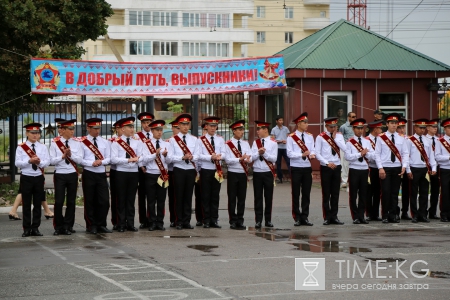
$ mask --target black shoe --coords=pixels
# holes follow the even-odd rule
[[[441,219],[436,215],[431,215],[430,214],[429,219],[433,219],[437,220]]]
[[[122,233],[125,232],[125,228],[122,226],[118,226],[117,229],[117,231]]]
[[[230,225],[230,229],[236,230],[237,228],[236,223],[231,223]]]
[[[43,236],[42,232],[41,234],[40,231],[37,229],[32,229],[30,235],[33,236]]]
[[[71,235],[72,234],[68,229],[64,229],[59,232],[63,235]]]
[[[76,230],[73,229],[73,227],[71,227],[67,229],[72,233],[76,233]]]
[[[98,232],[103,233],[111,233],[113,232],[106,227],[102,226],[100,228],[99,226]]]
[[[13,215],[9,214],[9,219],[12,220],[21,220],[21,218],[16,215],[18,214]]]
[[[180,224],[178,225],[176,225],[176,229],[178,230],[182,230],[183,228],[184,227]]]
[[[448,219],[443,217],[443,218],[440,219],[441,222],[449,222],[449,220]]]
[[[306,220],[302,220],[301,223],[301,225],[312,226],[313,226],[313,223],[309,222],[309,221],[307,218]]]
[[[425,217],[420,217],[422,218],[418,218],[418,220],[419,222],[430,223],[430,220]]]
[[[25,230],[22,235],[22,237],[29,237],[31,233],[32,232],[28,229],[29,230]]]
[[[127,226],[127,231],[137,232],[138,230],[136,227],[132,226]]]
[[[331,220],[331,224],[342,225],[344,225],[344,222],[341,222],[338,218],[334,218],[336,219]]]
[[[117,231],[119,227],[118,225],[113,225],[112,230],[116,230]]]
[[[256,222],[255,227],[255,228],[260,229],[262,227],[261,222]]]
[[[396,217],[393,219],[389,220],[389,223],[400,223],[400,220]]]
[[[366,219],[365,220],[369,222],[370,221],[373,219],[370,217],[366,217]]]
[[[265,227],[274,227],[273,223],[269,221],[266,221],[265,223]]]
[[[403,213],[401,216],[401,219],[404,220],[412,220],[411,216],[410,218],[409,215],[407,213]]]
[[[91,234],[97,234],[97,232],[98,232],[96,227],[92,227],[90,231]]]
[[[203,228],[210,228],[211,227],[210,224],[206,223],[203,225]]]
[[[324,219],[323,225],[330,225],[330,221],[326,219],[325,221]]]
[[[161,225],[156,225],[155,228],[156,230],[165,231],[165,228]]]
[[[197,223],[196,221],[196,226],[201,226],[204,224],[202,222],[198,221]]]
[[[213,228],[219,228],[220,230],[221,226],[216,222],[212,223],[210,223],[210,227]]]
[[[418,223],[418,220],[416,218],[412,218],[411,221],[413,223]]]
[[[186,229],[194,229],[194,227],[189,224],[185,224],[181,226],[183,227],[181,228]]]
[[[378,217],[372,217],[371,220],[374,221],[382,221],[382,218]]]
[[[54,236],[58,236],[60,233],[60,231],[59,230],[55,230],[53,234]]]
[[[369,224],[368,220],[367,220],[363,218],[364,219],[360,219],[361,224]]]
[[[294,226],[301,226],[301,222],[298,220],[297,219],[294,223]]]
[[[170,222],[170,227],[173,227],[171,228],[175,227],[176,227],[176,226],[174,222]]]
[[[239,230],[245,230],[246,228],[243,224],[239,223],[236,224],[236,229]]]
[[[359,219],[355,219],[354,221],[353,219],[353,224],[361,224],[361,223]]]
[[[386,224],[389,223],[388,219],[382,219],[382,223]]]
[[[151,224],[148,228],[149,231],[154,231],[156,229],[156,225],[155,224]]]
[[[141,223],[139,227],[139,229],[149,228],[147,227],[149,227],[148,223]]]

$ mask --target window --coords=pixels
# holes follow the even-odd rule
[[[324,118],[331,117],[338,117],[338,126],[340,126],[345,123],[346,123],[347,119],[347,114],[351,111],[352,107],[352,92],[343,92],[339,91],[337,92],[324,92]]]
[[[320,13],[320,17],[323,18],[327,17],[326,16],[326,11],[321,11]]]
[[[130,50],[129,51],[130,55],[165,55],[178,56],[178,42],[172,42],[150,41],[129,41]]]
[[[222,28],[229,28],[229,14],[222,14]]]
[[[272,124],[276,124],[276,123],[275,119],[277,115],[283,115],[284,113],[284,106],[283,95],[267,95],[269,96],[265,96],[265,115],[266,113],[265,119],[267,120],[271,120],[268,122],[272,122]]]
[[[293,15],[294,9],[293,7],[286,7],[285,10],[285,18],[288,19],[293,19]]]
[[[285,43],[292,44],[293,42],[293,32],[285,32]]]
[[[177,12],[161,12],[139,11],[129,11],[129,25],[157,26],[178,26],[177,17],[178,17]]]
[[[129,11],[129,25],[140,25],[149,26],[151,25],[150,20],[150,11]]]
[[[257,43],[265,43],[265,32],[257,32]]]
[[[198,13],[183,13],[183,27],[200,27],[200,14]],[[204,27],[206,27],[205,25]]]
[[[265,6],[257,6],[256,13],[257,18],[265,18]]]
[[[209,43],[187,42],[183,42],[182,47],[182,56],[206,56],[229,57],[229,45],[226,43]]]
[[[229,14],[218,14],[196,13],[182,13],[182,23],[183,27],[212,27],[225,28],[229,28]]]

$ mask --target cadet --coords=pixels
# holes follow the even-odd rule
[[[168,189],[169,206],[170,222],[170,227],[174,227],[176,226],[175,222],[176,218],[175,213],[175,204],[174,199],[175,197],[174,192],[173,171],[173,163],[168,161],[167,160],[168,164],[169,184]],[[172,129],[173,136],[178,134],[179,132],[178,122],[174,121],[170,122]],[[166,142],[169,143],[169,139],[167,139]]]
[[[54,235],[64,234],[65,235],[71,235],[71,228],[73,227],[75,216],[75,206],[78,184],[78,171],[77,164],[81,164],[82,158],[82,151],[81,146],[77,139],[73,138],[76,119],[65,121],[60,123],[61,129],[61,136],[55,137],[52,142],[50,148],[50,163],[55,166],[54,181],[55,192],[54,219]],[[64,201],[67,196],[65,214],[63,217],[63,209]]]
[[[366,220],[369,221],[383,221],[379,216],[380,205],[381,189],[380,183],[379,172],[375,159],[375,155],[369,158],[369,175],[370,179],[369,190],[366,205]],[[366,138],[370,143],[373,150],[375,150],[379,134],[383,133],[382,132],[383,121],[379,120],[368,124],[370,130],[370,134]]]
[[[105,166],[110,163],[110,146],[107,140],[100,136],[102,118],[92,118],[86,120],[88,135],[81,138],[83,158],[81,162],[84,168],[82,176],[82,186],[84,198],[84,215],[86,223],[86,233],[98,234],[96,232],[108,233],[112,232],[107,227],[107,216],[109,208],[109,196],[107,179]]]
[[[270,123],[259,121],[255,121],[258,138],[253,143],[252,147],[253,175],[254,203],[255,215],[255,228],[261,228],[262,219],[264,215],[265,227],[272,227],[274,226],[271,221],[272,213],[273,193],[276,177],[276,173],[274,164],[277,160],[278,144],[269,137],[269,129]],[[265,210],[263,209],[265,202]]]
[[[349,123],[353,128],[354,136],[348,139],[346,145],[345,158],[349,163],[349,171],[348,175],[349,183],[349,200],[350,210],[354,224],[369,224],[364,217],[365,208],[365,204],[367,200],[367,196],[369,173],[369,159],[374,157],[374,150],[368,140],[363,137],[364,130],[366,119],[358,118]]]
[[[287,154],[290,159],[291,181],[292,209],[292,215],[294,219],[294,226],[299,226],[301,225],[314,226],[308,219],[309,213],[311,186],[312,188],[312,169],[310,160],[315,158],[314,139],[311,133],[306,132],[308,125],[308,113],[304,112],[299,117],[292,121],[297,125],[297,130],[287,138]],[[299,204],[300,193],[301,189],[301,213]]]
[[[401,180],[402,200],[402,206],[401,211],[399,206],[397,204],[397,209],[396,216],[397,214],[397,219],[410,220],[411,220],[411,216],[410,218],[408,214],[410,199],[410,195],[411,183],[409,178],[405,173]],[[406,134],[406,125],[408,121],[404,118],[400,118],[396,131],[400,136],[405,138],[405,139],[409,138]],[[401,212],[401,218],[400,215],[400,210]]]
[[[197,178],[197,179],[194,185],[194,195],[195,201],[194,206],[195,208],[196,226],[203,226],[204,218],[203,210],[202,205],[202,200],[201,185],[202,179],[200,175],[201,166],[201,162],[199,159],[196,164]],[[204,136],[207,132],[206,127],[205,129],[206,123],[201,124],[202,132],[201,136]]]
[[[37,141],[40,133],[41,124],[37,123],[31,123],[22,127],[26,129],[26,134],[27,138],[26,142],[19,144],[16,150],[16,155],[15,166],[21,168],[20,185],[22,196],[23,222],[23,232],[22,237],[35,236],[42,236],[39,230],[41,219],[41,203],[44,199],[43,187],[44,185],[44,168],[50,164],[50,158],[46,146]],[[33,211],[31,211],[31,205],[33,205]]]
[[[439,142],[436,143],[435,158],[440,167],[440,185],[441,189],[440,206],[440,212],[441,222],[449,222],[450,214],[450,118],[442,120],[441,125],[444,129],[445,135],[439,138]]]
[[[111,203],[111,222],[113,225],[113,230],[117,230],[119,221],[118,217],[117,198],[117,187],[115,183],[116,181],[116,172],[117,166],[111,162],[110,167],[110,173],[109,180]],[[109,139],[108,140],[111,146],[118,137],[122,136],[122,129],[119,122],[115,122],[111,127],[115,128],[116,134],[114,135]]]
[[[337,117],[329,117],[324,120],[325,124],[326,130],[316,137],[315,152],[317,158],[320,162],[322,193],[322,202],[323,216],[324,220],[323,225],[335,224],[342,225],[345,224],[339,220],[337,215],[338,211],[339,198],[341,178],[340,151],[341,150],[345,151],[346,148],[344,139],[341,133],[337,131]]]
[[[439,165],[437,165],[436,174],[430,176],[430,205],[428,211],[428,219],[440,219],[437,215],[437,206],[439,198],[440,187],[439,176],[439,169],[440,171]],[[441,119],[432,119],[427,124],[427,135],[425,136],[429,141],[431,143],[433,152],[435,152],[435,149],[438,137],[436,135],[438,129],[438,125]]]
[[[409,164],[409,155],[404,138],[399,135],[396,131],[400,115],[396,113],[392,113],[386,116],[387,128],[387,132],[379,135],[375,150],[375,157],[381,181],[382,197],[382,223],[398,223],[397,215],[398,201],[398,195],[401,182],[401,178]]]

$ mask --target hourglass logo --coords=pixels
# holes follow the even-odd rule
[[[295,258],[295,290],[325,290],[325,258]]]

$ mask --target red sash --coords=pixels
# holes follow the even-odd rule
[[[439,140],[446,150],[450,153],[450,145],[444,137],[441,137],[437,140]]]
[[[401,164],[402,162],[401,156],[397,148],[387,136],[385,133],[383,133],[379,135],[390,149],[399,160]]]
[[[183,151],[184,155],[188,154],[192,154],[191,153],[189,149],[186,145],[181,139],[178,135],[173,136],[173,137],[181,149]],[[194,162],[192,160],[191,162],[195,169],[196,169],[196,166]]]
[[[97,147],[93,144],[92,143],[87,137],[88,136],[85,136],[81,138],[81,142],[96,156],[99,160],[104,160],[104,158],[103,156]]]
[[[216,168],[216,172],[215,177],[220,183],[223,182],[223,174],[220,162],[218,161],[214,161],[215,166]],[[209,154],[212,155],[215,153],[213,147],[205,136],[201,136],[200,139],[203,143]]]
[[[242,156],[242,155],[232,142],[231,140],[230,140],[225,143],[229,146],[229,147],[236,158],[241,158]],[[242,166],[247,178],[247,182],[248,180],[248,169],[244,161],[242,161],[244,160],[240,161],[241,166]]]
[[[127,153],[129,154],[131,158],[133,158],[137,157],[136,153],[134,151],[131,147],[131,146],[126,143],[122,138],[117,138],[116,141],[126,152]]]
[[[360,152],[364,150],[362,146],[362,145],[359,144],[354,138],[350,138],[349,141],[356,149]],[[368,160],[365,156],[363,157],[367,164],[369,164],[369,161]]]
[[[421,141],[418,141],[416,137],[412,136],[408,139],[410,139],[415,146],[416,146],[425,162],[429,172],[431,173],[432,171],[431,164],[430,166],[428,155],[427,155],[423,146],[420,142]]]
[[[269,161],[263,157],[263,159],[268,166],[273,175],[275,181],[276,175],[277,177],[276,172],[273,163]],[[262,144],[261,139],[256,139],[255,142],[258,148],[259,149],[263,147]]]
[[[309,151],[308,149],[301,139],[294,133],[291,136],[292,138],[300,148],[303,152]],[[309,156],[307,156],[307,159],[310,160]]]
[[[67,147],[61,142],[60,137],[55,137],[53,140],[58,147],[61,151],[63,154]],[[78,169],[76,164],[70,157],[66,157],[66,158],[74,168],[77,174],[79,174],[78,171]]]
[[[364,137],[368,140],[369,140],[372,146],[373,150],[375,150],[376,145],[374,141],[371,139],[369,138],[371,137],[366,136],[368,137]]]
[[[164,167],[160,157],[158,155],[155,160],[159,170],[160,170],[161,176],[159,177],[162,181],[160,185],[162,186],[163,182],[166,188],[169,184],[168,178],[169,180],[169,176],[168,173]],[[143,132],[139,132],[138,134],[141,139],[147,147],[149,150],[151,154],[152,154],[156,153],[156,149],[154,147],[150,139],[148,139],[141,133]]]
[[[340,159],[340,148],[339,148],[333,138],[332,140],[329,135],[325,132],[322,132],[320,135],[324,140],[328,142],[328,143],[337,154]]]
[[[27,146],[25,142],[19,145],[19,146],[24,150],[27,155],[31,158],[34,156],[37,156],[35,152],[30,149],[28,145]],[[40,167],[37,167],[41,170],[42,174],[43,176],[44,174],[44,169]]]

